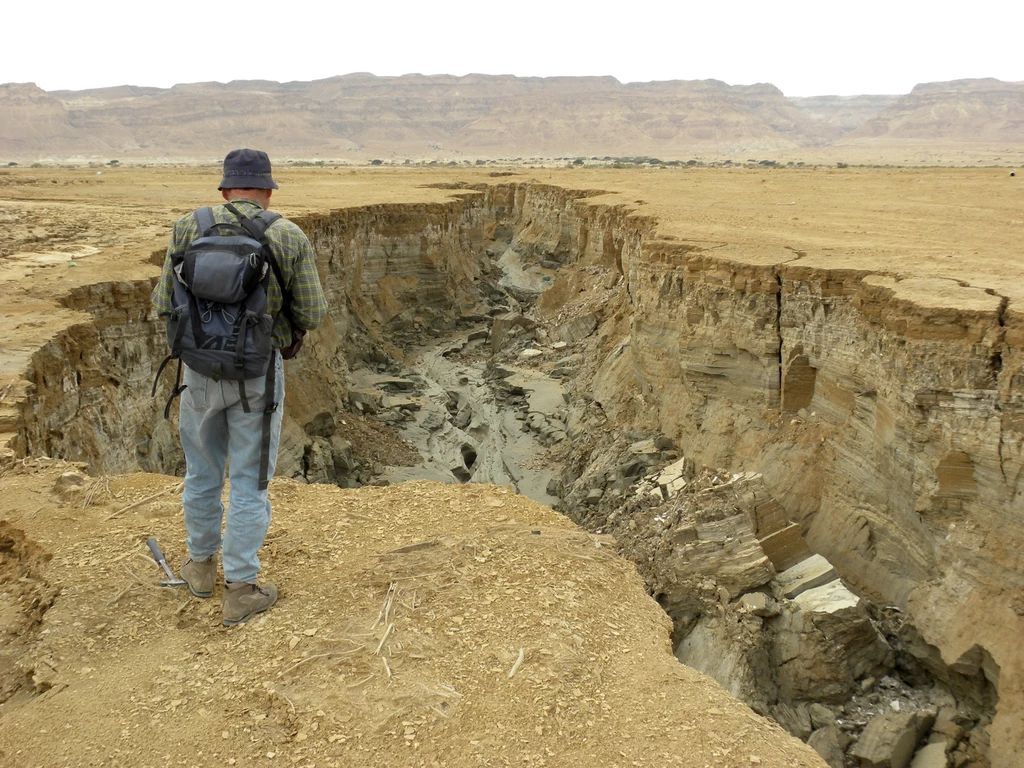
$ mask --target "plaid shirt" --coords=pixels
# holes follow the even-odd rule
[[[305,330],[312,330],[318,327],[327,313],[327,305],[316,268],[315,256],[311,244],[299,227],[290,221],[282,218],[274,222],[266,231],[266,236],[280,267],[286,283],[285,287],[292,298],[291,312],[296,325]],[[180,257],[199,233],[194,213],[190,213],[176,220],[159,281],[152,294],[152,305],[160,316],[171,313],[174,276],[172,266],[175,257]],[[292,343],[291,332],[288,322],[281,313],[282,297],[276,278],[271,274],[268,290],[268,312],[275,320],[272,345],[277,349],[288,346]],[[246,198],[239,198],[230,202],[248,217],[257,216],[263,209],[259,204]],[[214,220],[219,223],[237,223],[236,217],[222,205],[213,208]]]

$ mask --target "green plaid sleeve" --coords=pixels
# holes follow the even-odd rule
[[[274,223],[267,231],[267,238],[279,262],[285,281],[285,288],[291,297],[291,314],[297,326],[304,330],[312,330],[318,327],[326,315],[328,308],[317,271],[315,254],[309,240],[298,226],[284,218]],[[273,335],[275,348],[291,345],[291,330],[281,312],[281,293],[276,280],[272,278],[268,298],[268,311],[277,317]]]

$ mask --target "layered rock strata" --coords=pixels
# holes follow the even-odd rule
[[[904,608],[933,651],[918,654],[934,666],[940,656],[947,671],[959,669],[1000,691],[999,712],[991,728],[993,764],[1009,765],[1023,735],[1018,716],[1021,700],[1004,681],[1021,678],[1021,659],[1013,637],[1021,631],[1024,534],[1024,435],[1022,409],[1024,317],[1000,295],[947,280],[891,277],[827,267],[791,250],[749,252],[727,244],[710,251],[687,244],[656,241],[642,220],[586,206],[574,216],[549,195],[529,206],[529,222],[516,236],[535,245],[538,255],[578,254],[574,267],[538,304],[554,327],[597,306],[602,322],[579,346],[595,364],[576,380],[576,393],[593,404],[578,425],[605,418],[662,432],[702,465],[763,472],[768,489],[803,531],[812,549],[827,556],[857,591]],[[596,296],[611,281],[600,273],[620,274],[625,296],[583,304],[580,293]],[[599,446],[587,443],[571,467],[584,476]]]

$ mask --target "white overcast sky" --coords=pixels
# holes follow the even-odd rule
[[[771,82],[789,96],[907,93],[916,83],[984,77],[1024,82],[1024,4],[1021,0],[958,2],[943,0],[749,1],[653,2],[649,0],[570,2],[536,0],[453,2],[262,0],[141,0],[129,1],[9,0],[0,15],[0,82],[33,82],[47,90],[92,88],[126,84],[165,87],[178,83],[240,79],[309,80],[354,72],[371,72],[378,75],[424,74],[611,75],[623,82],[714,78],[732,84]]]

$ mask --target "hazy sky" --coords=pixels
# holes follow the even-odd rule
[[[982,77],[1024,82],[1024,56],[1019,38],[1024,28],[1024,2],[887,0],[749,2],[745,0],[575,2],[545,1],[403,2],[335,0],[225,1],[169,0],[150,2],[12,0],[4,5],[0,43],[0,82],[34,82],[46,90],[91,88],[125,84],[167,87],[176,83],[241,79],[308,80],[355,72],[371,72],[378,75],[422,74],[611,75],[623,81],[715,78],[733,84],[771,82],[789,96],[907,93],[916,83]]]

